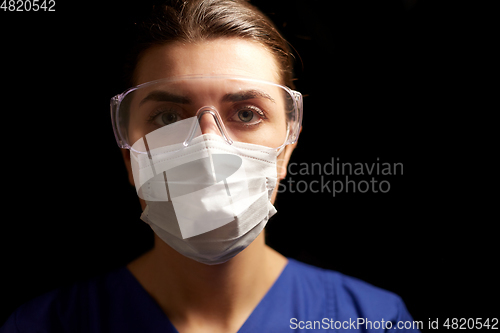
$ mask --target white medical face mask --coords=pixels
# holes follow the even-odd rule
[[[263,230],[267,222],[277,211],[269,201],[277,182],[276,160],[279,152],[259,145],[236,142],[229,146],[219,135],[207,134],[196,136],[187,147],[180,147],[181,143],[160,147],[155,141],[162,136],[160,128],[134,144],[138,151],[144,151],[147,146],[149,154],[141,154],[131,151],[132,170],[138,195],[148,203],[141,217],[163,241],[180,253],[199,262],[212,265],[226,262],[247,247]]]

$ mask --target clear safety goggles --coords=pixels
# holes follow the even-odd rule
[[[184,76],[163,79],[145,83],[131,88],[111,99],[111,116],[115,137],[120,148],[130,149],[138,153],[145,153],[152,148],[134,144],[142,138],[155,138],[154,142],[162,142],[162,146],[176,145],[181,149],[188,146],[194,137],[208,133],[217,133],[230,145],[234,141],[259,145],[274,149],[278,149],[288,144],[295,143],[299,135],[302,118],[302,95],[298,92],[274,83],[251,78],[220,75],[218,76]]]

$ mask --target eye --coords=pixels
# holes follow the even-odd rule
[[[171,124],[179,120],[179,117],[177,113],[173,112],[163,112],[154,117],[154,121],[157,125],[162,126],[170,125]]]
[[[148,123],[149,123],[155,126],[161,127],[169,125],[174,123],[183,119],[182,114],[183,116],[183,110],[174,106],[164,106],[166,107],[161,107],[152,112],[148,119]]]
[[[238,124],[248,126],[256,125],[262,122],[262,119],[266,119],[264,112],[259,108],[255,106],[251,105],[246,105],[239,108],[232,117],[230,120]]]
[[[254,113],[250,110],[246,109],[244,110],[240,110],[238,113],[238,117],[241,121],[246,122],[248,122],[252,120],[254,116]]]

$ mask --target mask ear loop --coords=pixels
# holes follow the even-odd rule
[[[215,108],[211,106],[206,106],[208,107],[203,107],[199,109],[196,115],[197,121],[193,122],[191,129],[187,138],[183,143],[186,148],[190,144],[193,139],[202,117],[206,112],[212,115],[224,140],[230,145],[234,143],[229,137],[226,130],[223,122],[219,114]]]

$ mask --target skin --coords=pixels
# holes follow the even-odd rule
[[[183,333],[196,332],[237,332],[279,276],[287,263],[287,259],[266,245],[263,231],[247,248],[226,263],[215,265],[205,265],[183,256],[171,248],[156,235],[153,249],[132,262],[127,267],[139,282],[158,304],[178,331]],[[280,83],[276,62],[272,54],[260,44],[242,39],[217,39],[193,44],[176,43],[160,46],[155,46],[145,51],[136,68],[135,74],[137,84],[172,76],[195,74],[228,74],[243,75]],[[279,156],[277,169],[279,180],[285,178],[287,165],[295,145],[288,145]],[[203,116],[200,125],[203,133],[219,133],[211,116]],[[128,171],[129,181],[134,187],[129,150],[123,149],[122,154]],[[270,203],[276,200],[276,187]],[[143,210],[147,204],[140,198]]]

